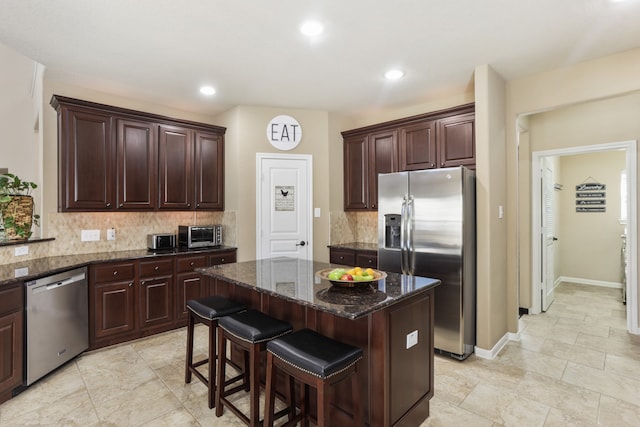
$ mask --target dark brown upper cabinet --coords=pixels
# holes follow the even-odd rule
[[[160,209],[189,210],[194,206],[195,191],[194,186],[193,165],[194,159],[193,155],[194,151],[193,132],[189,129],[181,127],[160,125],[159,152],[159,161]]]
[[[157,126],[153,123],[119,119],[117,123],[117,193],[118,203],[117,208],[122,209],[145,210],[153,210],[157,204],[157,191],[158,187],[157,172],[157,155],[155,135]]]
[[[194,164],[195,170],[195,185],[196,209],[211,210],[224,210],[224,141],[222,135],[215,133],[195,131],[195,160]]]
[[[65,106],[61,106],[58,111],[58,126],[59,140],[64,142],[59,144],[58,171],[59,190],[58,195],[59,210],[66,211],[96,211],[112,209],[115,202],[115,197],[113,157],[115,153],[114,142],[112,136],[112,116],[95,110]]]
[[[54,95],[50,103],[58,111],[59,187],[59,211],[104,211],[125,210],[138,211],[161,210],[224,210],[224,127],[194,122]]]
[[[378,174],[384,173],[419,170],[463,165],[475,169],[475,104],[467,104],[461,106],[342,132],[344,140],[344,211],[377,210],[377,200]]]

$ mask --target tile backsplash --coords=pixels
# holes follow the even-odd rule
[[[103,212],[89,213],[50,213],[46,215],[48,235],[43,237],[55,238],[53,241],[28,245],[29,255],[14,257],[15,246],[0,247],[0,264],[7,264],[25,260],[51,256],[143,249],[147,247],[147,234],[160,233],[177,233],[178,225],[223,224],[223,244],[230,246],[236,246],[236,212],[226,211],[224,212],[121,212],[107,213]],[[81,230],[93,230],[100,229],[100,241],[81,242]],[[112,241],[106,240],[106,231],[109,227],[116,230],[116,239]]]
[[[354,242],[367,243],[378,243],[377,225],[378,217],[377,212],[351,212],[333,211],[330,216],[331,228],[330,244],[337,244]]]

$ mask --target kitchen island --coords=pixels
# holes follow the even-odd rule
[[[207,281],[209,293],[228,297],[279,319],[289,321],[295,330],[307,327],[325,335],[361,348],[365,354],[359,369],[360,396],[364,396],[363,400],[365,424],[371,426],[417,426],[429,416],[429,401],[433,394],[433,325],[434,289],[441,281],[434,279],[391,273],[379,281],[350,288],[337,287],[317,276],[315,272],[336,267],[335,265],[291,258],[274,258],[221,265],[197,270]],[[349,425],[352,405],[349,382],[335,386],[332,402],[332,425]]]

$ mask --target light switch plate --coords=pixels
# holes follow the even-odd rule
[[[106,234],[107,238],[108,241],[112,241],[116,240],[116,231],[114,228],[110,228],[106,230]]]
[[[406,335],[406,349],[408,349],[418,344],[418,331],[416,330]]]
[[[314,208],[314,217],[319,218],[321,215],[321,208]]]

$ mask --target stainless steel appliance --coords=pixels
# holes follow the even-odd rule
[[[378,228],[379,234],[378,267],[382,270],[440,279],[442,283],[435,291],[435,346],[438,351],[462,360],[472,354],[475,344],[475,290],[476,286],[475,241],[475,172],[464,167],[384,174],[379,175],[378,206]]]
[[[87,267],[83,267],[31,281],[25,282],[26,292],[26,340],[25,344],[26,370],[26,385],[30,385],[34,382],[76,356],[88,348],[89,342]]]
[[[176,244],[176,238],[174,234],[148,234],[147,239],[148,249],[153,250],[162,250],[171,249],[175,248]]]
[[[179,246],[189,248],[189,249],[203,247],[219,246],[222,245],[222,225],[201,225],[199,226],[179,226],[178,237]]]

